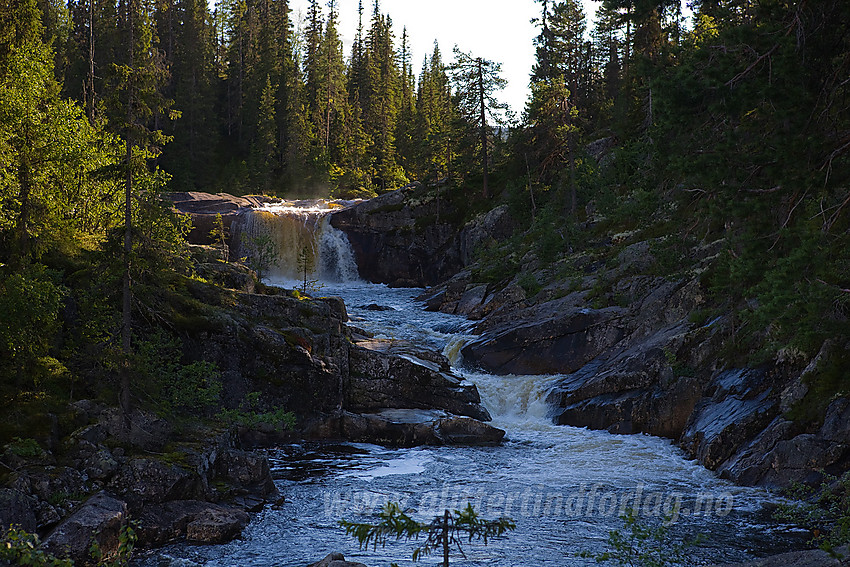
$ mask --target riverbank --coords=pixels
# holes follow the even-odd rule
[[[95,539],[107,556],[118,551],[120,530],[133,522],[140,547],[158,546],[178,539],[199,543],[223,543],[239,535],[253,513],[281,500],[265,455],[252,449],[300,440],[369,442],[398,446],[498,443],[505,433],[478,420],[490,420],[475,387],[454,376],[441,354],[379,342],[348,326],[345,304],[338,298],[311,299],[288,290],[263,286],[245,266],[219,262],[216,249],[193,248],[194,271],[211,279],[181,278],[179,285],[163,291],[153,330],[145,328],[153,358],[140,360],[168,383],[136,382],[133,412],[127,417],[103,399],[89,399],[56,406],[44,438],[32,431],[33,438],[15,438],[3,448],[0,523],[43,535],[46,549],[88,564],[90,543]],[[422,414],[406,419],[384,413],[393,409]],[[162,346],[172,344],[171,333],[179,338],[180,349]],[[155,388],[169,388],[168,398]]]

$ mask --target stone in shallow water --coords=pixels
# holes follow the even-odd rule
[[[331,553],[320,561],[309,565],[308,567],[366,567],[366,565],[361,563],[346,561],[342,553]]]
[[[249,515],[240,510],[216,507],[210,507],[203,511],[192,521],[188,523],[186,530],[186,539],[193,542],[214,544],[225,543],[235,538],[249,521]]]
[[[746,562],[729,565],[715,565],[709,567],[845,567],[850,564],[848,547],[836,549],[836,556],[832,556],[827,552],[819,549],[781,554]]]

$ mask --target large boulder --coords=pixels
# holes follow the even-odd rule
[[[214,363],[221,372],[223,390],[222,397],[227,408],[237,409],[250,392],[261,392],[259,412],[283,408],[294,411],[303,416],[334,411],[340,404],[341,387],[348,374],[349,333],[344,322],[347,318],[344,307],[338,299],[302,300],[289,296],[282,290],[269,289],[267,294],[255,294],[240,292],[224,292],[199,284],[192,284],[191,292],[211,307],[205,313],[191,315],[193,323],[186,331],[183,342],[187,360],[204,360]]]
[[[70,558],[78,564],[87,564],[91,561],[90,548],[93,542],[97,543],[104,557],[110,557],[118,550],[120,531],[128,519],[126,503],[102,492],[91,497],[73,514],[62,522],[45,540],[43,546],[45,550],[57,556]]]
[[[331,553],[320,561],[308,565],[308,567],[366,567],[366,565],[361,563],[346,561],[342,553]]]
[[[433,362],[410,356],[400,356],[354,346],[349,353],[350,375],[346,391],[344,407],[350,411],[362,413],[385,408],[407,408],[442,409],[455,414],[486,421],[491,420],[487,410],[483,407],[476,387],[451,373],[449,369]]]
[[[416,187],[412,186],[384,194],[376,198],[361,202],[331,215],[331,225],[345,232],[353,250],[361,277],[375,283],[386,283],[390,285],[410,287],[433,285],[451,276],[462,267],[458,237],[458,228],[450,220],[443,202],[443,222],[439,221],[440,200],[435,198],[414,199],[413,194]]]
[[[705,466],[713,470],[717,468],[740,449],[742,445],[767,427],[777,414],[778,408],[769,388],[767,376],[763,370],[736,369],[719,373],[708,386],[708,392],[713,392],[713,396],[705,398],[697,404],[688,426],[680,438],[680,444],[692,457],[696,458]]]
[[[278,493],[271,475],[268,459],[263,455],[252,452],[230,449],[217,454],[214,467],[215,479],[222,480],[238,487],[242,491],[264,497]]]
[[[477,252],[511,237],[517,228],[517,223],[510,213],[507,205],[501,205],[469,221],[464,227],[460,235],[460,252],[463,265],[470,265],[474,260]]]
[[[850,468],[850,398],[839,398],[832,402],[827,409],[823,425],[813,433],[799,432],[794,424],[780,417],[775,419],[721,467],[721,475],[741,484],[775,486],[787,486],[794,482],[818,483],[822,478],[821,470],[835,474]]]
[[[820,549],[785,553],[739,563],[722,565],[714,565],[708,567],[847,567],[850,563],[850,550],[845,546],[831,553]]]
[[[361,277],[370,281],[397,286],[418,287],[435,285],[449,278],[471,263],[476,250],[509,237],[513,234],[515,226],[506,206],[499,207],[472,220],[464,226],[459,226],[458,213],[440,189],[423,190],[417,183],[354,205],[331,215],[331,225],[346,233],[353,249]]]
[[[237,537],[251,518],[242,509],[196,500],[175,500],[147,506],[135,516],[138,523],[137,532],[139,544],[143,546],[153,546],[162,545],[185,537],[189,541],[196,543],[213,544],[225,543]]]
[[[575,309],[529,320],[522,319],[488,331],[478,339],[465,346],[462,351],[464,360],[493,373],[518,375],[568,373],[576,371],[617,343],[625,334],[619,323],[624,313],[624,309],[613,307],[598,310],[584,309]]]
[[[188,541],[209,544],[219,544],[228,542],[239,535],[249,520],[249,515],[240,509],[208,506],[186,525],[186,537]]]
[[[138,457],[131,459],[123,465],[109,483],[108,488],[128,503],[135,510],[151,504],[165,502],[170,500],[202,497],[204,492],[201,480],[197,474],[174,464],[167,463],[153,458]]]
[[[38,504],[38,499],[18,490],[4,488],[0,490],[0,530],[6,529],[12,525],[16,525],[29,532],[35,531],[37,527],[37,519],[35,511]]]
[[[146,451],[160,452],[170,440],[173,431],[171,425],[164,419],[144,410],[134,409],[126,419],[122,414],[120,408],[114,407],[103,412],[100,417],[100,423],[108,435],[132,447]]]
[[[451,416],[437,421],[433,427],[437,438],[444,443],[450,445],[471,445],[496,444],[502,441],[506,433],[505,431],[473,419],[462,417]]]

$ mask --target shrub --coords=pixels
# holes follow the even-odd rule
[[[380,521],[374,524],[350,522],[343,519],[339,524],[346,529],[346,534],[356,537],[362,547],[368,547],[370,543],[376,548],[378,544],[385,545],[389,537],[411,539],[418,539],[422,534],[426,538],[424,544],[415,548],[412,557],[414,561],[437,550],[441,550],[443,554],[443,567],[449,567],[449,552],[452,547],[456,547],[459,553],[463,554],[460,542],[460,537],[468,537],[469,542],[473,539],[483,540],[486,545],[491,537],[503,535],[507,531],[515,529],[515,525],[511,519],[504,517],[493,520],[480,519],[470,503],[464,510],[447,511],[426,523],[418,522],[402,511],[397,503],[388,502],[379,516]]]

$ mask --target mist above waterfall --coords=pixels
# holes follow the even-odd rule
[[[269,263],[264,267],[264,277],[279,280],[300,280],[306,274],[309,279],[330,282],[347,282],[359,280],[359,276],[354,254],[347,236],[330,224],[330,214],[352,204],[348,201],[330,201],[318,200],[286,201],[270,204],[243,213],[234,227],[234,245],[239,257],[245,257],[256,262]],[[268,258],[259,258],[265,254]]]

